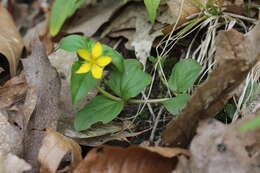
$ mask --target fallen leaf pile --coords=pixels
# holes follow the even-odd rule
[[[71,66],[77,59],[76,55],[59,49],[57,44],[63,36],[74,34],[78,34],[103,43],[119,50],[126,57],[134,55],[142,63],[145,71],[154,70],[149,57],[156,47],[164,41],[164,37],[173,34],[183,27],[189,21],[206,13],[197,4],[207,7],[208,2],[201,0],[172,0],[162,1],[157,11],[156,23],[151,24],[146,7],[142,0],[94,0],[85,2],[64,24],[59,34],[52,38],[48,29],[51,6],[51,2],[46,0],[22,1],[0,1],[0,76],[5,76],[0,81],[0,173],[109,173],[223,173],[227,172],[236,173],[260,173],[260,128],[244,131],[240,129],[242,125],[260,116],[259,104],[260,96],[256,91],[256,99],[241,110],[244,117],[228,125],[219,122],[213,117],[238,93],[237,89],[243,85],[248,74],[254,72],[259,74],[260,46],[260,23],[253,20],[251,28],[236,21],[250,19],[243,14],[245,2],[239,1],[212,1],[217,9],[221,10],[221,14],[228,12],[237,12],[235,25],[242,27],[248,27],[250,31],[244,34],[233,29],[226,31],[218,31],[216,45],[215,66],[202,83],[198,83],[187,105],[177,117],[164,127],[169,120],[168,115],[163,117],[153,115],[147,122],[144,116],[141,125],[129,120],[129,116],[119,116],[116,120],[106,124],[98,123],[83,131],[76,131],[73,126],[73,121],[76,113],[92,98],[98,94],[97,90],[93,89],[88,96],[81,100],[78,105],[73,105],[70,92],[71,78]],[[145,141],[150,145],[138,145],[134,138],[138,136],[147,137],[148,132],[156,136],[156,140]],[[158,123],[159,130],[152,126],[156,123],[150,122],[151,118]],[[146,123],[151,127],[141,127]],[[254,0],[252,7],[257,4]],[[159,103],[154,108],[159,108]],[[259,80],[258,74],[255,79]]]

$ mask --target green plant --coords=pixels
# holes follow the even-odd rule
[[[173,92],[179,94],[173,98],[158,98],[145,100],[133,98],[136,97],[150,84],[152,79],[150,75],[142,70],[142,66],[136,59],[125,59],[115,50],[105,45],[101,45],[99,42],[95,42],[78,35],[71,35],[62,39],[60,43],[60,48],[70,52],[76,52],[79,60],[75,62],[72,67],[71,78],[71,91],[73,104],[77,103],[88,94],[89,91],[95,88],[101,93],[92,99],[90,101],[85,107],[76,114],[74,126],[76,130],[81,131],[89,128],[94,124],[98,122],[108,123],[119,115],[126,103],[160,103],[165,106],[166,109],[173,114],[178,114],[183,109],[190,97],[187,93],[186,95],[187,90],[192,87],[200,72],[201,67],[195,60],[189,59],[181,60],[174,66],[168,83]],[[103,79],[103,69],[111,63],[113,65],[109,69],[110,72],[107,79]],[[108,88],[114,93],[112,94],[104,89]]]
[[[258,116],[252,120],[241,125],[240,130],[243,131],[253,130],[257,128],[260,128],[260,116]]]
[[[55,0],[51,10],[50,25],[50,33],[52,36],[56,36],[60,30],[62,26],[67,18],[72,16],[75,12],[86,0]]]

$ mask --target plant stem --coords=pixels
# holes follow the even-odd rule
[[[100,92],[105,96],[115,101],[123,101],[123,99],[119,97],[115,96],[104,90],[104,89],[97,85],[96,87],[99,92]]]
[[[146,100],[138,99],[130,99],[125,102],[132,103],[137,103],[135,104],[144,103],[158,103],[169,100],[170,99],[172,98],[162,98],[158,99],[150,99]],[[115,101],[121,101],[119,102],[123,101],[123,99],[119,97],[113,95],[106,91],[102,88],[100,86],[96,86],[97,90],[103,94],[105,96]]]
[[[158,103],[172,99],[170,98],[161,98],[159,99],[150,99],[146,100],[136,99],[131,99],[126,102],[130,103]]]

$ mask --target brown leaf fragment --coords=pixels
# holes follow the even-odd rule
[[[70,165],[66,166],[66,170],[70,172],[71,171],[73,170],[82,159],[81,153],[81,149],[79,145],[71,139],[64,136],[59,133],[49,129],[47,129],[46,134],[46,135],[43,140],[43,142],[41,148],[39,152],[38,159],[41,165],[40,172],[45,173],[56,173],[58,170],[59,166],[66,155],[67,154],[69,153],[69,160],[65,160],[70,162]]]
[[[133,137],[134,137],[144,133],[145,132],[146,132],[151,129],[145,129],[145,130],[138,132],[133,132],[123,131],[118,133],[105,135],[101,136],[95,137],[84,139],[80,139],[76,138],[76,141],[81,145],[89,146],[94,147],[96,147],[106,143],[110,141],[118,140],[119,141],[127,141],[128,143],[128,139],[126,138]]]
[[[126,148],[106,146],[101,146],[91,150],[82,162],[78,166],[73,173],[106,173],[108,172],[119,173],[170,173],[174,169],[177,162],[177,157],[169,158],[165,157],[155,152],[152,152],[146,149],[137,146],[133,146]]]
[[[0,43],[1,41],[0,48],[0,54],[4,55],[7,59],[9,63],[11,77],[12,76],[16,75],[16,72],[19,60],[24,46],[20,35],[16,27],[12,18],[6,9],[0,4]]]
[[[175,157],[179,155],[191,156],[190,152],[188,150],[180,148],[174,148],[162,147],[157,146],[153,147],[142,147],[152,152],[153,152],[157,153],[165,157],[170,158]]]
[[[6,154],[4,154],[0,152],[0,172],[3,173],[22,173],[31,169],[31,166],[22,159],[19,158],[15,155],[10,153]]]
[[[222,172],[237,173],[256,173],[260,172],[260,168],[259,166],[260,160],[260,156],[259,152],[260,148],[260,129],[249,130],[245,132],[240,130],[241,125],[252,120],[257,116],[260,115],[260,111],[254,115],[251,115],[230,125],[225,125],[220,122],[216,120],[210,119],[204,121],[200,123],[197,130],[197,134],[192,141],[190,149],[192,154],[190,161],[184,158],[179,161],[176,171],[173,173],[186,173],[186,170],[190,170],[190,173],[218,173]]]
[[[233,95],[235,90],[243,81],[249,72],[256,63],[258,58],[260,57],[260,23],[258,23],[252,31],[244,35],[234,30],[219,33],[216,45],[216,57],[215,57],[217,65],[216,69],[211,73],[206,81],[197,88],[192,97],[185,108],[176,119],[170,122],[162,134],[163,141],[166,145],[187,147],[196,131],[199,121],[216,115]]]
[[[69,28],[66,32],[72,33],[83,32],[86,37],[90,37],[94,35],[101,26],[105,23],[109,21],[109,20],[112,16],[118,9],[124,5],[124,2],[120,0],[105,0],[93,6],[88,6],[84,9],[80,9],[75,17],[78,20],[75,20],[71,23]]]
[[[21,155],[23,150],[23,131],[16,126],[8,120],[8,112],[3,110],[0,110],[0,152],[4,153],[8,153],[11,152],[18,155]]]
[[[19,76],[13,78],[7,82],[6,82],[4,86],[0,88],[0,109],[6,108],[10,107],[17,102],[19,102],[24,99],[27,91],[28,87],[25,80],[24,76]]]
[[[0,151],[7,153],[11,151],[15,154],[22,155],[23,149],[23,142],[24,132],[26,128],[29,119],[35,107],[36,102],[37,98],[35,93],[33,89],[28,87],[26,83],[25,78],[23,74],[17,76],[6,82],[4,86],[0,90],[0,130]]]
[[[48,129],[47,128],[55,130],[57,126],[57,122],[60,116],[59,103],[60,80],[57,72],[51,65],[46,54],[45,48],[39,40],[35,40],[32,46],[32,54],[27,58],[22,60],[23,65],[27,82],[30,87],[35,88],[35,92],[37,96],[37,100],[36,107],[30,119],[27,130],[25,135],[24,154],[24,158],[32,165],[33,169],[31,172],[39,172],[39,164],[37,160],[38,152],[41,146],[41,143],[44,136],[44,129]]]
[[[200,12],[201,11],[198,6],[197,4],[200,4],[205,7],[208,1],[200,0],[196,0],[196,2],[195,2],[192,0],[168,0],[167,3],[173,17],[177,19],[180,14],[180,18],[178,22],[177,26],[180,26],[189,20],[188,17],[195,14]],[[175,24],[173,24],[164,28],[163,33],[166,34],[170,33],[172,30]],[[214,0],[210,2],[212,2],[216,5],[214,6],[221,7],[223,4],[224,0]]]

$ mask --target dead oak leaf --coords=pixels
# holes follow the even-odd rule
[[[45,173],[54,173],[59,172],[58,170],[59,166],[64,158],[65,156],[70,157],[64,159],[69,159],[69,160],[71,164],[66,168],[64,169],[69,170],[73,170],[82,159],[81,153],[81,149],[79,145],[71,139],[64,136],[50,129],[47,129],[46,134],[46,135],[43,140],[42,145],[39,152],[38,159],[41,165],[40,172]]]

